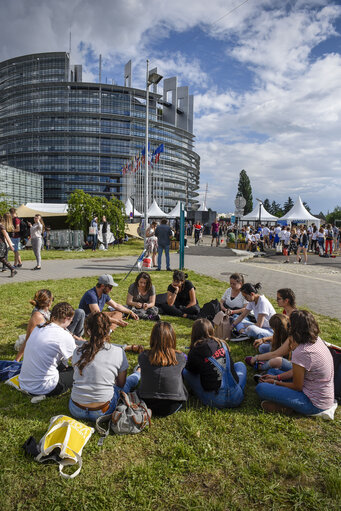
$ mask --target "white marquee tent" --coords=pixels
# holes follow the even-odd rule
[[[203,202],[198,209],[198,211],[208,211],[207,206],[206,208],[205,202]]]
[[[169,217],[169,215],[162,211],[158,205],[155,199],[154,198],[153,202],[148,211],[148,217],[151,218],[164,218]]]
[[[133,207],[132,203],[129,198],[128,198],[125,204],[125,211],[127,216],[129,217],[131,212],[133,211]],[[134,217],[142,217],[142,214],[135,209],[137,208],[134,208]]]
[[[259,221],[262,223],[275,222],[279,221],[277,217],[268,213],[262,204],[259,206],[258,202],[257,204],[253,210],[253,211],[248,214],[241,217],[241,221]]]
[[[171,218],[179,218],[180,216],[180,201],[178,201],[178,202],[174,208],[169,212],[168,216]],[[187,217],[187,213],[185,210],[184,215],[185,213],[185,217]]]
[[[307,210],[304,206],[300,197],[300,195],[291,210],[278,220],[284,220],[288,223],[304,223],[308,224],[315,223],[318,228],[320,224],[320,219],[313,216]]]

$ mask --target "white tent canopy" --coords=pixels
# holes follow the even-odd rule
[[[125,204],[125,211],[127,216],[129,217],[131,212],[133,211],[133,207],[132,203],[129,198],[128,198]],[[134,217],[142,217],[142,214],[139,212],[134,208]]]
[[[174,208],[169,212],[168,216],[171,218],[179,218],[180,216],[180,201],[178,201],[178,202]],[[185,210],[184,215],[185,213],[185,217],[187,217],[187,213]]]
[[[198,211],[208,211],[207,207],[206,206],[204,201],[198,209]]]
[[[261,223],[268,222],[277,222],[279,218],[268,213],[262,203],[261,205],[257,204],[253,210],[253,211],[248,214],[243,216],[241,219],[243,221],[260,221]]]
[[[169,215],[162,211],[158,205],[155,199],[154,198],[153,202],[148,211],[148,217],[151,218],[165,218],[169,216]]]
[[[310,223],[314,222],[318,227],[320,224],[320,219],[313,216],[307,210],[304,206],[300,197],[300,195],[291,210],[278,220],[284,220],[290,223],[295,222],[305,222]]]

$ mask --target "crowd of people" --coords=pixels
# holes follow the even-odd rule
[[[64,301],[53,306],[54,297],[49,289],[38,290],[31,303],[34,307],[27,327],[26,338],[15,360],[23,359],[19,380],[21,388],[33,395],[56,396],[70,389],[69,411],[76,418],[94,421],[100,416],[114,411],[121,390],[128,392],[134,389],[156,416],[166,416],[177,412],[185,406],[191,391],[203,405],[220,409],[240,406],[244,398],[248,365],[255,370],[256,392],[260,398],[263,410],[270,412],[277,411],[287,414],[297,412],[306,415],[329,414],[334,408],[334,373],[333,360],[328,348],[319,335],[319,327],[312,313],[297,308],[294,291],[286,288],[277,290],[277,303],[282,312],[277,314],[271,303],[261,292],[261,284],[245,283],[242,275],[235,273],[230,276],[230,285],[220,300],[217,318],[204,317],[198,303],[195,287],[184,272],[175,270],[166,293],[157,294],[149,273],[141,272],[127,290],[126,305],[119,304],[109,296],[116,284],[110,274],[101,275],[95,286],[84,293],[76,310]],[[117,328],[126,327],[129,319],[152,321],[149,347],[138,345],[118,345],[111,342],[112,332]],[[174,328],[170,322],[161,320],[162,314],[193,320],[187,354],[178,349]],[[233,361],[230,343],[250,340],[257,353],[246,357],[244,361]],[[138,364],[128,377],[129,366],[125,352],[138,353]],[[218,336],[216,327],[222,320],[227,321],[229,328],[229,336]]]

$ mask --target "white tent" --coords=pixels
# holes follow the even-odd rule
[[[125,204],[125,211],[127,216],[129,217],[131,212],[133,211],[133,207],[132,203],[129,198],[128,198]],[[134,217],[142,217],[142,214],[139,212],[134,208]]]
[[[257,203],[257,204],[253,210],[253,211],[248,214],[241,217],[242,222],[243,221],[259,221],[262,223],[273,222],[277,222],[279,219],[275,216],[274,216],[267,212],[262,203],[259,207],[259,203]]]
[[[207,207],[206,206],[204,201],[199,208],[198,211],[208,211]]]
[[[178,201],[178,202],[174,208],[169,212],[168,216],[171,218],[179,218],[180,216],[180,201]],[[185,217],[187,217],[187,213],[185,210],[184,215],[185,213]]]
[[[151,218],[162,218],[169,217],[169,215],[162,211],[158,205],[155,199],[154,198],[153,202],[148,211],[148,217]]]
[[[68,206],[67,204],[49,203],[26,203],[28,204],[23,204],[17,208],[17,215],[21,217],[28,218],[33,218],[36,214],[40,214],[43,218],[48,217],[62,217],[67,215]]]
[[[320,224],[320,219],[313,216],[307,210],[304,206],[300,197],[300,195],[291,210],[278,220],[284,220],[290,223],[315,223],[318,227]]]

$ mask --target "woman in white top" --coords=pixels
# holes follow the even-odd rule
[[[230,275],[230,286],[225,292],[220,301],[220,306],[221,310],[215,316],[213,321],[214,325],[219,326],[223,322],[225,317],[229,316],[231,322],[238,317],[238,314],[240,314],[244,311],[247,304],[248,303],[243,296],[241,292],[241,288],[244,283],[244,279],[242,275],[238,273],[235,273]],[[227,325],[226,337],[231,338],[232,329]]]
[[[157,267],[156,260],[156,255],[158,251],[158,240],[156,236],[155,235],[155,231],[157,226],[157,222],[153,221],[149,227],[147,228],[146,235],[146,247],[149,254],[151,255],[152,259],[152,263],[153,267]]]
[[[249,338],[257,339],[269,336],[273,334],[273,331],[270,326],[269,323],[270,318],[275,314],[274,308],[269,301],[264,295],[260,295],[258,292],[261,288],[261,283],[254,284],[246,283],[241,287],[241,291],[245,299],[249,302],[243,312],[232,322],[232,327],[236,327],[237,331],[240,333],[246,334]],[[256,320],[256,324],[244,318],[253,310]]]
[[[38,213],[34,218],[34,223],[32,226],[30,223],[30,234],[32,247],[37,263],[33,270],[41,270],[41,251],[43,239],[43,233],[45,229],[45,226],[41,216]]]

